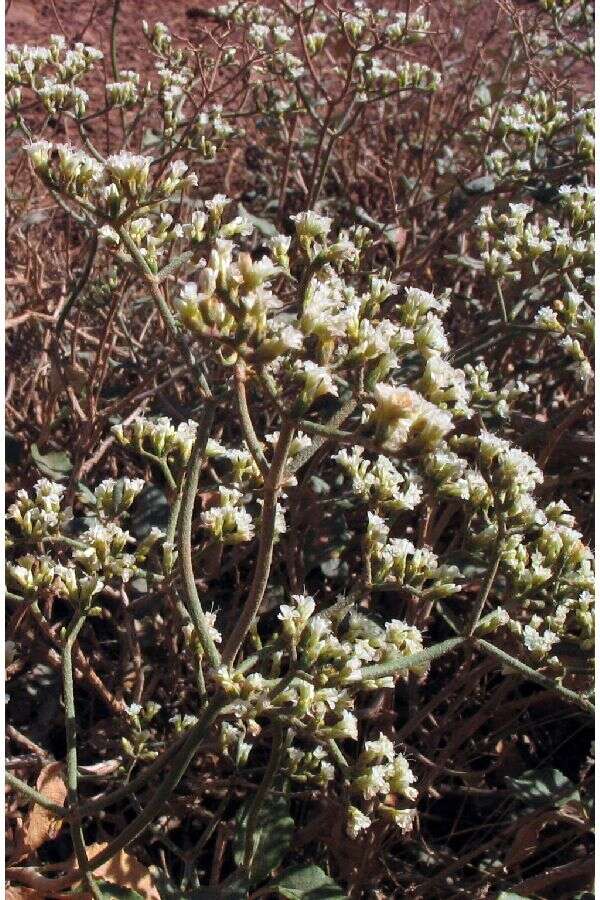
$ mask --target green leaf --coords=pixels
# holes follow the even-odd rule
[[[279,796],[270,796],[265,799],[258,813],[254,836],[256,845],[251,875],[251,884],[263,881],[271,871],[280,865],[291,842],[294,830],[294,822],[289,813],[289,803],[286,798]],[[245,848],[247,815],[252,798],[248,798],[236,817],[236,829],[233,844],[235,862],[240,866],[243,862]]]
[[[453,263],[463,265],[476,270],[482,271],[484,267],[484,263],[482,261],[467,255],[451,254],[444,254],[444,260]]]
[[[22,458],[23,448],[22,442],[8,432],[5,432],[5,465],[9,467],[20,463]]]
[[[183,900],[183,895],[181,891],[177,886],[173,880],[166,876],[162,869],[151,865],[150,870],[152,875],[161,900]]]
[[[162,136],[154,132],[150,129],[145,129],[143,133],[142,140],[142,149],[147,149],[151,147],[155,147],[163,143]]]
[[[102,880],[97,882],[98,887],[100,888],[101,896],[107,900],[144,900],[143,896],[136,891],[130,888],[126,888],[110,882]]]
[[[474,89],[474,95],[479,105],[483,107],[486,107],[490,105],[492,101],[491,93],[489,88],[485,83],[481,83]]]
[[[246,878],[240,875],[236,875],[235,878],[227,879],[224,883],[217,887],[201,887],[181,895],[182,900],[202,900],[248,900],[250,885]]]
[[[491,175],[485,175],[470,181],[464,185],[465,191],[469,194],[484,194],[493,191],[496,183],[495,178]]]
[[[82,503],[88,506],[96,507],[96,497],[94,493],[82,482],[77,483],[78,492],[78,496]]]
[[[498,895],[497,900],[530,900],[532,899],[512,892],[503,892]]]
[[[278,232],[274,225],[267,219],[258,217],[247,211],[243,204],[238,203],[238,215],[246,217],[257,230],[265,237],[271,237],[277,234]]]
[[[320,867],[313,865],[307,866],[296,866],[285,871],[272,885],[277,891],[279,895],[290,900],[347,900],[347,895]]]
[[[161,489],[153,485],[147,485],[132,504],[130,532],[138,540],[142,540],[150,531],[153,526],[166,530],[169,518],[170,508],[166,495]]]
[[[329,484],[325,481],[317,476],[312,475],[309,480],[311,485],[312,490],[318,495],[326,495],[331,492],[331,488]]]
[[[43,455],[39,450],[36,443],[31,446],[31,456],[33,461],[39,470],[45,475],[55,480],[59,480],[66,477],[73,468],[68,451],[53,451]]]
[[[534,805],[546,805],[550,802],[551,804],[559,807],[574,799],[579,800],[579,792],[570,780],[557,769],[546,767],[545,768],[529,770],[518,778],[505,778],[508,784],[522,800]]]

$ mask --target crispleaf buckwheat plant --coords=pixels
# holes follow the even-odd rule
[[[115,0],[109,22],[107,53],[54,33],[43,46],[9,45],[6,69],[9,138],[9,353],[36,346],[39,360],[27,377],[13,364],[7,391],[10,429],[6,591],[9,647],[9,880],[14,896],[292,898],[589,897],[594,627],[594,579],[590,524],[593,363],[593,105],[589,95],[565,90],[570,72],[584,84],[591,54],[589,3],[539,2],[523,13],[504,2],[399,8],[319,2],[230,3],[194,13],[193,37],[184,41],[160,21],[138,22],[148,61],[134,68],[120,39],[123,11]],[[449,8],[492,12],[496,29],[472,47]],[[471,63],[453,64],[463,42]],[[57,242],[35,237],[40,224]]]

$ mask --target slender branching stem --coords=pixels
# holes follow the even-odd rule
[[[117,57],[117,33],[118,17],[121,4],[121,0],[114,0],[113,5],[113,10],[111,22],[110,43],[111,66],[114,80],[119,81],[119,73]]]
[[[57,818],[67,818],[69,814],[69,810],[52,802],[44,795],[8,771],[5,774],[5,782],[32,801],[50,812]]]
[[[409,669],[418,669],[447,654],[466,643],[467,639],[463,637],[457,637],[448,639],[410,656],[399,656],[380,664],[370,665],[357,670],[355,678],[356,682],[378,679],[399,674]]]
[[[475,646],[483,652],[494,657],[504,665],[528,679],[557,694],[567,701],[576,705],[590,715],[594,715],[595,711],[594,705],[582,695],[561,685],[552,679],[545,676],[487,641],[480,639],[475,639]]]
[[[214,418],[216,405],[214,400],[207,400],[186,471],[182,499],[178,535],[179,562],[186,604],[204,652],[212,667],[218,667],[222,659],[210,634],[209,627],[200,602],[195,582],[192,560],[192,528],[194,508],[200,473],[205,456],[206,446]]]
[[[211,397],[211,391],[204,375],[195,359],[191,350],[184,336],[178,326],[174,316],[161,290],[159,278],[152,273],[146,261],[126,229],[121,227],[117,229],[120,238],[135,262],[149,289],[152,297],[158,308],[164,323],[194,375],[204,396]]]
[[[79,297],[87,282],[91,273],[94,263],[98,246],[98,233],[94,231],[91,236],[90,247],[87,259],[79,280],[75,285],[63,307],[57,320],[55,336],[57,344],[59,343],[66,320],[71,310]]]
[[[246,396],[245,381],[245,369],[243,365],[237,365],[234,372],[235,393],[239,418],[245,441],[253,458],[264,477],[268,474],[269,467],[256,433],[252,422]]]
[[[482,584],[473,614],[469,625],[468,634],[470,637],[475,632],[489,595],[494,583],[502,556],[503,548],[503,535],[499,532],[496,550],[488,568],[485,579]]]
[[[259,610],[265,591],[269,576],[273,553],[277,504],[277,499],[281,489],[281,484],[291,443],[295,433],[295,425],[291,422],[283,422],[275,450],[272,464],[264,485],[262,518],[257,561],[249,594],[238,621],[225,646],[223,653],[223,660],[227,665],[232,664]]]
[[[65,712],[65,728],[67,749],[66,756],[68,802],[70,807],[76,807],[78,803],[77,737],[72,654],[74,644],[79,633],[85,622],[86,616],[85,611],[78,611],[73,616],[67,630],[62,655],[63,696]],[[72,820],[70,824],[71,838],[80,871],[95,900],[102,900],[102,895],[89,869],[86,848],[80,820]]]
[[[172,766],[159,785],[151,800],[138,816],[134,819],[101,851],[88,861],[88,871],[92,872],[109,861],[122,850],[139,837],[159,814],[183,777],[205,738],[210,727],[220,713],[225,711],[228,700],[221,696],[215,696],[202,712],[199,720],[185,737],[174,756]],[[36,877],[36,886],[48,893],[57,892],[81,880],[83,871],[79,868],[63,876],[54,879],[41,876]]]

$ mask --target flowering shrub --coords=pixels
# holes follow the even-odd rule
[[[70,828],[72,851],[53,874],[18,850],[8,877],[48,896],[80,884],[95,897],[112,896],[106,866],[128,847],[144,855],[163,896],[436,896],[444,889],[469,897],[516,888],[548,897],[534,845],[524,855],[505,853],[509,832],[484,822],[499,793],[512,795],[509,828],[532,828],[521,807],[540,792],[536,767],[544,761],[538,703],[558,706],[584,729],[592,709],[593,571],[586,514],[590,480],[565,479],[556,461],[562,437],[577,421],[589,422],[593,373],[593,111],[589,98],[563,99],[558,65],[583,66],[590,55],[588,4],[538,4],[530,35],[511,6],[515,38],[500,83],[478,71],[467,101],[471,123],[447,139],[433,99],[445,91],[443,55],[431,66],[437,31],[423,8],[394,13],[362,4],[249,5],[233,1],[207,13],[199,47],[186,47],[161,21],[141,25],[155,68],[154,76],[118,67],[115,3],[109,80],[102,81],[99,50],[52,34],[46,47],[8,46],[6,73],[9,128],[19,137],[18,172],[29,170],[33,195],[69,223],[65,244],[83,247],[68,295],[46,310],[49,382],[35,422],[19,429],[31,446],[31,466],[20,466],[8,511],[7,594],[20,653],[35,645],[62,673],[67,794],[64,808],[9,770],[15,804],[28,798]],[[374,201],[368,210],[343,190],[349,142],[364,155],[385,148],[388,119],[405,128],[395,152],[409,155],[420,126],[420,172],[395,177],[407,210],[394,198],[395,225],[381,224],[377,164],[364,194]],[[489,840],[474,851],[440,840],[431,804],[457,793]],[[571,814],[544,819],[585,858],[588,848],[588,757],[570,775],[579,787]],[[504,703],[525,719],[523,745],[497,710]],[[114,759],[103,793],[87,782],[96,764]],[[103,705],[110,724],[94,737],[91,697]],[[564,780],[544,790],[558,810],[564,806],[566,775],[550,766]],[[242,150],[247,166],[233,190],[231,163]],[[268,171],[253,170],[252,148],[270,159]],[[588,868],[579,866],[572,883],[583,890]],[[382,135],[359,130],[379,120]],[[97,122],[107,122],[106,149]]]

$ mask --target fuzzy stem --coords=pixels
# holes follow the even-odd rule
[[[281,487],[281,483],[289,451],[295,432],[295,425],[290,422],[283,422],[275,450],[272,465],[265,481],[261,528],[258,555],[250,592],[237,623],[226,644],[223,654],[223,662],[229,665],[233,662],[257,614],[265,592],[269,576],[273,553],[277,500]]]
[[[110,43],[111,64],[114,80],[118,82],[117,43],[117,30],[118,16],[121,3],[121,0],[114,0],[111,24]]]
[[[5,781],[13,788],[50,812],[57,818],[68,818],[69,812],[65,807],[59,806],[48,800],[48,798],[35,789],[31,787],[25,782],[20,779],[9,772],[5,772]]]
[[[448,639],[410,656],[399,656],[384,663],[367,666],[357,671],[356,676],[356,682],[372,680],[394,675],[411,668],[420,668],[445,655],[465,643],[467,639],[463,637],[457,637]]]
[[[65,710],[65,726],[67,750],[66,756],[68,799],[70,808],[78,805],[77,735],[74,689],[72,652],[75,641],[86,619],[85,612],[78,611],[73,617],[68,627],[62,654],[63,695]],[[80,871],[95,900],[101,900],[102,896],[89,870],[87,854],[80,820],[73,820],[70,824],[71,838]]]
[[[181,506],[178,537],[179,563],[187,606],[203,649],[212,667],[218,667],[222,659],[210,634],[209,629],[200,601],[196,587],[192,561],[192,525],[194,508],[200,473],[205,454],[206,446],[215,414],[215,401],[207,401],[201,422],[198,429],[185,477]]]
[[[496,551],[490,563],[485,580],[482,585],[476,606],[469,625],[468,636],[472,636],[476,629],[493,585],[498,569],[501,560],[503,547],[503,539],[500,534]]]
[[[556,693],[569,702],[573,703],[590,715],[594,715],[595,711],[594,705],[580,694],[562,686],[552,679],[547,677],[490,643],[482,639],[475,640],[475,646],[482,651],[493,656],[508,667],[521,674],[526,678]]]
[[[358,402],[352,397],[335,413],[331,417],[321,428],[327,430],[325,435],[321,430],[319,435],[313,440],[311,446],[299,452],[290,463],[289,469],[290,473],[295,473],[310,460],[332,435],[332,431],[338,428],[355,410]],[[306,423],[303,420],[300,424],[301,429],[305,430]]]
[[[248,406],[245,387],[245,371],[243,365],[238,365],[235,369],[235,392],[240,423],[243,431],[245,441],[253,457],[263,476],[267,476],[269,467],[253,425]]]
[[[209,386],[184,337],[179,328],[171,310],[168,305],[160,287],[160,280],[153,274],[132,238],[124,228],[117,228],[119,237],[131,255],[144,279],[158,308],[162,318],[168,330],[196,378],[203,393],[206,397],[211,397],[211,392]]]

